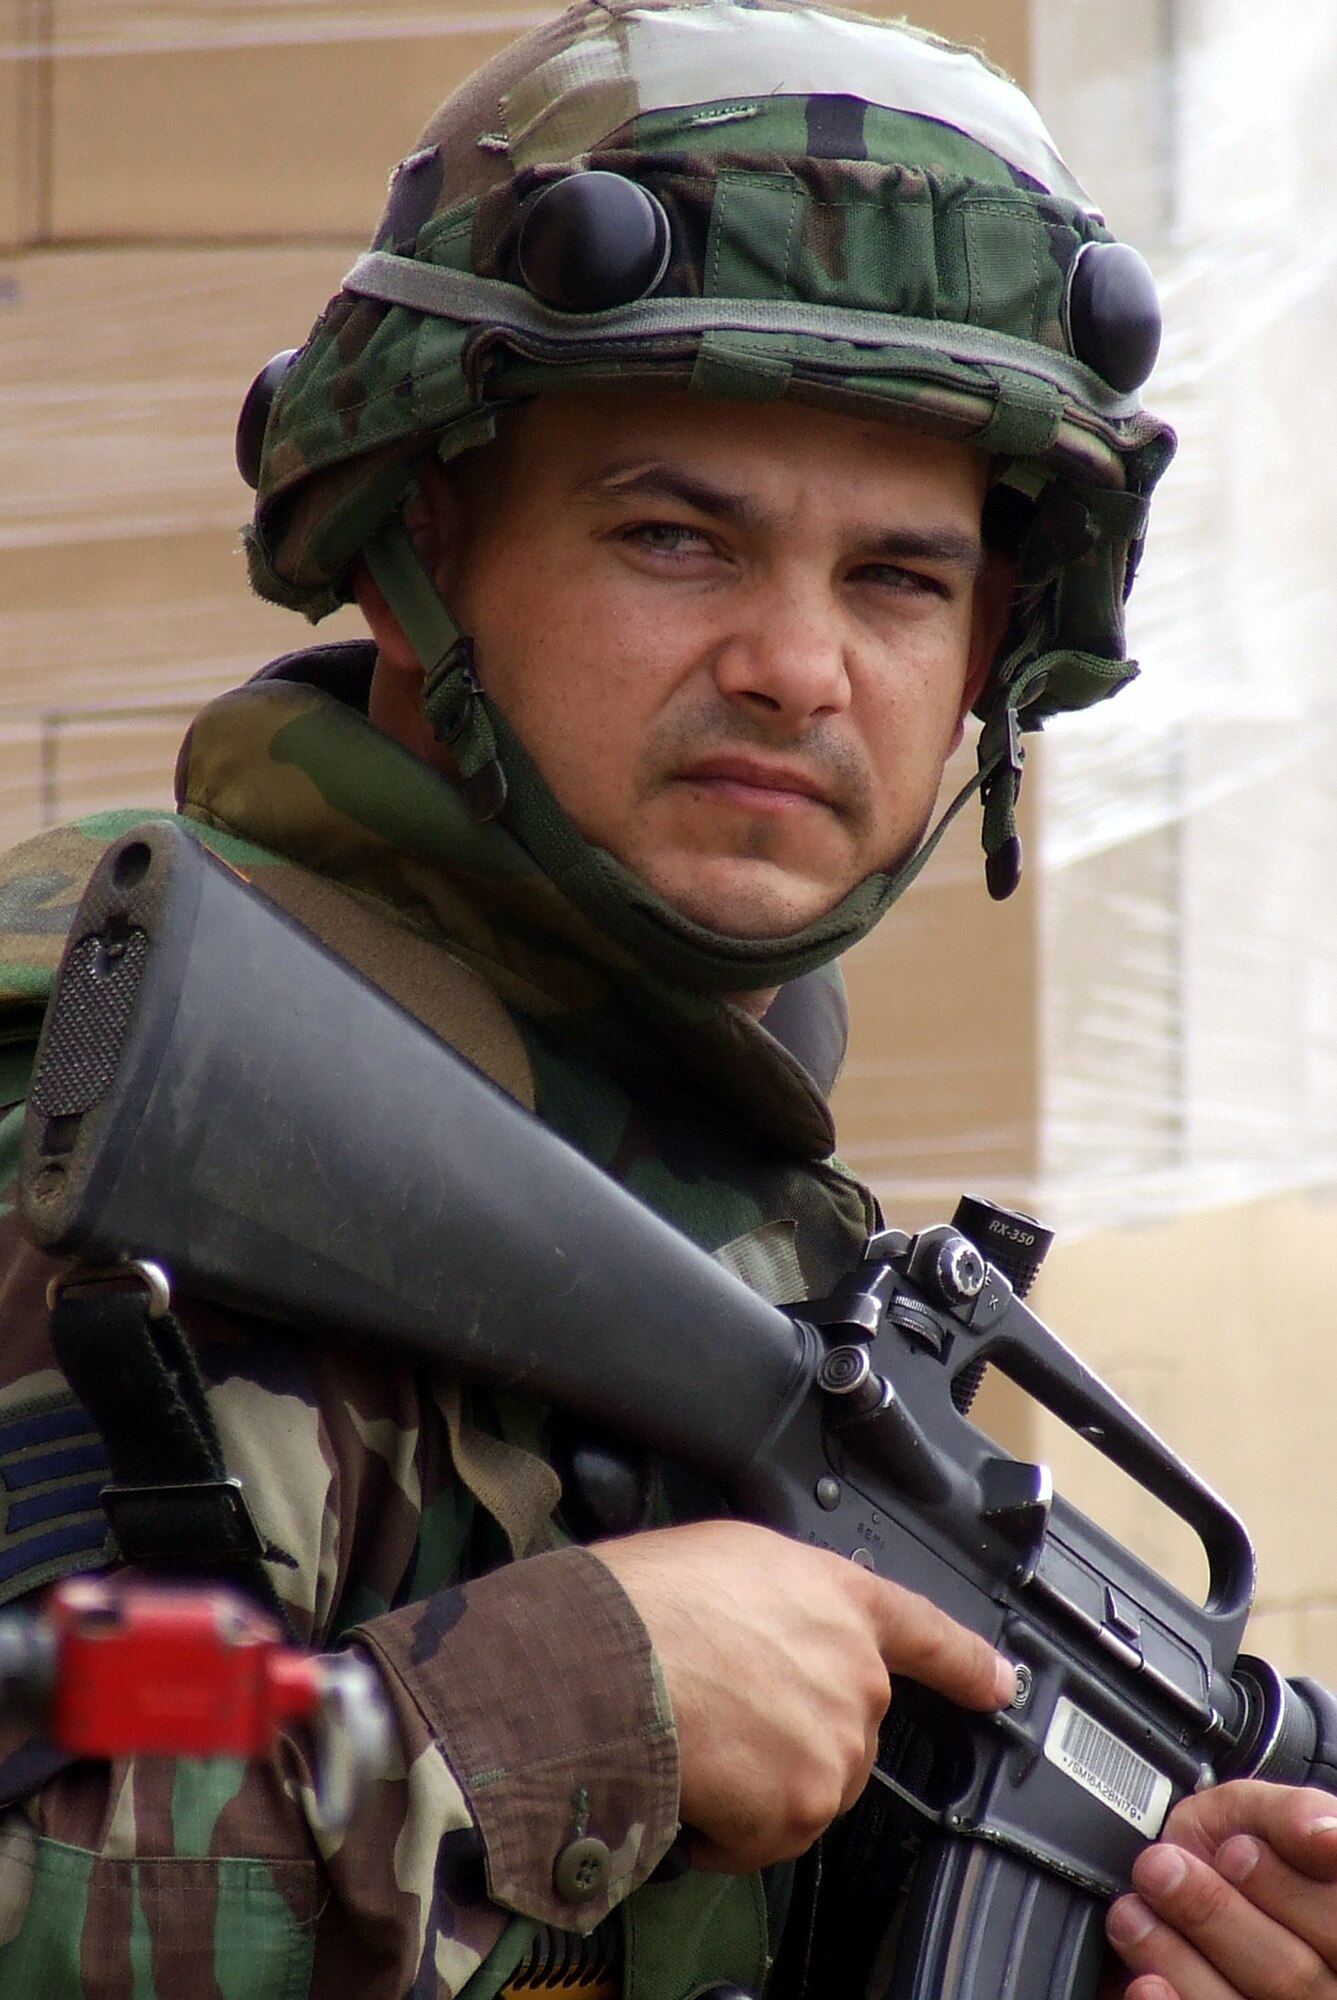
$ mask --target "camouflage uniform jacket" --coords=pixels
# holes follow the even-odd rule
[[[57,1772],[13,1726],[0,1748],[0,1996],[41,1992],[45,2000],[287,2000],[495,1994],[541,1924],[585,1931],[619,1905],[628,1924],[655,1910],[671,1923],[681,1885],[643,1886],[676,1832],[677,1770],[674,1730],[646,1634],[608,1571],[547,1521],[560,1489],[544,1458],[544,1412],[477,1396],[403,1365],[381,1365],[185,1300],[180,1313],[197,1350],[230,1470],[241,1477],[274,1558],[269,1571],[299,1633],[316,1645],[357,1644],[381,1671],[395,1714],[401,1758],[340,1843],[312,1832],[298,1746],[281,1770],[229,1762],[75,1764]],[[202,713],[178,765],[178,803],[205,841],[652,1206],[712,1250],[744,1238],[765,1245],[771,1294],[826,1288],[861,1244],[871,1219],[867,1195],[832,1158],[827,1106],[798,1061],[742,1012],[660,986],[568,906],[503,830],[472,823],[453,787],[365,721],[369,647],[297,655]],[[49,1265],[5,1213],[0,1278],[1,1597],[112,1559],[99,1507],[100,1447],[53,1367],[42,1304]],[[0,1103],[22,1098],[38,1019],[75,901],[104,844],[143,814],[110,814],[27,844],[0,871],[4,945]],[[611,1852],[607,1885],[576,1910],[555,1893],[554,1857],[587,1832]],[[13,1173],[20,1107],[0,1124],[7,1174]],[[643,2000],[678,2000],[678,1988],[652,1977],[635,1988]],[[694,1923],[711,1882],[694,1876]]]

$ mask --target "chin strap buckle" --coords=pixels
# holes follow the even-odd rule
[[[1026,757],[1018,698],[1031,698],[1035,691],[1020,683],[1006,690],[1003,701],[986,722],[979,743],[986,885],[994,901],[1003,901],[1014,892],[1021,878],[1023,849],[1017,829],[1016,812]]]
[[[499,759],[495,735],[479,681],[473,638],[461,633],[424,680],[423,705],[436,737],[448,744],[454,756],[465,798],[475,818],[483,822],[498,816],[507,798],[506,778]]]

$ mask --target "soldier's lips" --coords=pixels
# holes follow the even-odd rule
[[[678,781],[698,789],[721,802],[728,802],[748,811],[780,815],[818,808],[830,809],[836,804],[827,785],[803,767],[742,755],[728,754],[705,757],[678,774]]]

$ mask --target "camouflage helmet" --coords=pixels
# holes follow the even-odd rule
[[[991,890],[1006,894],[1020,865],[1014,816],[1022,730],[1114,692],[1137,672],[1125,657],[1123,608],[1144,533],[1149,494],[1173,452],[1173,436],[1137,399],[1160,337],[1154,283],[1137,253],[1114,241],[1023,93],[979,56],[915,29],[799,0],[582,0],[489,63],[444,105],[395,174],[380,231],[291,363],[259,378],[243,420],[239,456],[258,493],[248,545],[255,589],[316,619],[350,596],[353,560],[366,555],[425,663],[429,714],[456,751],[483,813],[498,807],[496,747],[458,638],[394,524],[426,458],[450,459],[490,438],[500,410],[552,389],[656,389],[763,401],[782,396],[863,417],[872,415],[981,448],[996,464],[985,529],[1007,538],[1019,579],[1011,627],[977,709]]]

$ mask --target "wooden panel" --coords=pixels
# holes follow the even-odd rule
[[[86,711],[57,712],[49,719],[42,741],[44,818],[53,825],[93,812],[120,807],[169,808],[173,802],[172,777],[176,754],[192,712],[189,703],[169,704],[102,715]]]
[[[258,9],[254,39],[246,42],[247,9],[228,24],[217,8],[173,8],[152,33],[135,17],[120,38],[92,20],[81,0],[56,0],[58,21],[73,15],[70,33],[58,32],[52,80],[53,123],[51,225],[55,238],[93,241],[370,235],[383,204],[388,170],[413,144],[424,122],[455,86],[520,32],[559,8],[397,9],[387,33],[369,33],[375,19],[364,7],[330,7],[304,29],[297,9]]]
[[[43,251],[0,265],[13,293],[0,319],[0,389],[6,416],[0,428],[0,551],[101,537],[234,528],[248,512],[249,498],[232,461],[237,411],[251,378],[276,349],[300,343],[357,252],[351,241],[344,246],[135,251]]]
[[[13,293],[0,318],[0,720],[62,745],[58,803],[27,780],[15,791],[0,767],[0,834],[13,839],[34,830],[41,816],[99,803],[93,767],[105,755],[109,801],[133,801],[136,786],[153,771],[156,798],[167,783],[185,712],[311,636],[304,622],[251,596],[237,534],[250,500],[232,461],[232,434],[240,398],[255,368],[277,348],[300,340],[347,264],[351,249],[295,247],[266,250],[43,251],[0,264]],[[71,764],[72,715],[119,705],[173,710],[147,761],[127,735],[81,721],[75,736],[94,732]],[[349,636],[361,627],[352,612],[323,625],[321,637]]]
[[[44,230],[47,187],[48,93],[50,79],[46,48],[48,0],[0,0],[0,252],[38,240]]]

